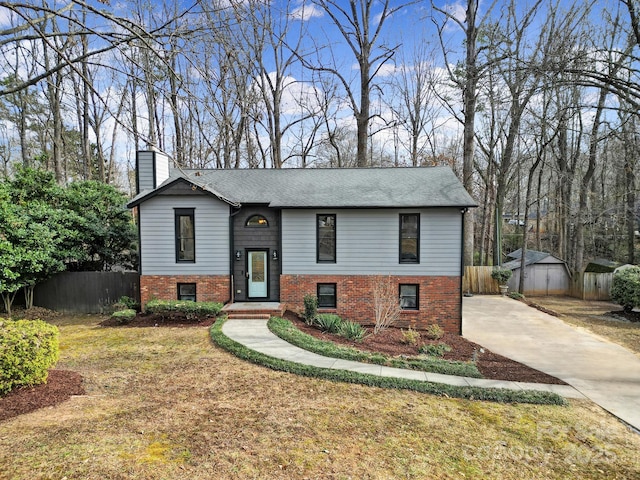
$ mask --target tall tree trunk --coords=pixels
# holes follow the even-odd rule
[[[607,95],[605,88],[601,88],[591,130],[591,134],[589,143],[588,166],[580,184],[579,203],[575,225],[575,232],[574,236],[575,244],[575,254],[571,270],[575,273],[581,272],[583,266],[585,245],[584,236],[584,229],[587,216],[589,187],[595,171],[597,157],[598,139],[598,132],[600,127],[602,115]]]
[[[465,62],[466,74],[463,96],[464,112],[463,141],[463,185],[469,194],[473,196],[473,175],[475,140],[475,122],[477,97],[476,92],[478,79],[477,58],[477,32],[476,19],[478,7],[477,0],[468,0],[466,12],[466,30],[465,34],[466,48]],[[475,214],[473,209],[464,216],[463,262],[465,266],[472,266],[474,262],[474,240]]]

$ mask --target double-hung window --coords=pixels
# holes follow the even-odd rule
[[[400,284],[399,287],[400,304],[400,308],[404,310],[419,310],[419,286],[416,284]]]
[[[419,263],[419,250],[420,240],[419,236],[420,230],[420,215],[417,213],[412,213],[410,214],[400,214],[400,221],[399,262],[412,264],[415,263]]]
[[[318,283],[317,286],[317,292],[318,308],[336,308],[337,304],[336,291],[336,283]]]
[[[196,301],[196,283],[178,283],[178,300],[185,300]]]
[[[318,214],[316,218],[317,256],[317,263],[336,263],[336,214]]]
[[[195,262],[195,234],[194,209],[175,209],[175,234],[176,262],[180,263],[185,262]]]

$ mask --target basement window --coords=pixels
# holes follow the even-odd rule
[[[400,308],[404,310],[418,310],[419,306],[419,289],[417,284],[400,284],[399,288],[400,304]]]
[[[178,300],[183,300],[196,301],[196,283],[178,283]]]
[[[336,283],[318,283],[317,286],[317,290],[318,308],[336,308],[337,304],[336,297]]]

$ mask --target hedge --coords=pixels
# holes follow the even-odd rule
[[[9,320],[0,318],[0,396],[17,387],[38,385],[46,382],[48,375],[48,370],[54,366],[59,356],[59,331],[57,327],[40,320]]]
[[[224,305],[218,302],[196,302],[184,300],[151,300],[145,304],[145,311],[153,314],[166,315],[174,313],[184,313],[188,318],[200,316],[217,316]]]
[[[244,346],[224,335],[222,329],[225,319],[218,319],[210,330],[211,338],[217,345],[244,360],[276,370],[314,378],[385,388],[404,389],[446,397],[451,397],[474,400],[481,400],[505,403],[525,403],[555,405],[566,405],[566,401],[560,396],[554,393],[529,390],[513,390],[496,388],[464,387],[410,379],[386,377],[350,371],[325,368],[296,363],[268,356]]]

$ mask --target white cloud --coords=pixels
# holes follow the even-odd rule
[[[290,13],[290,17],[297,20],[305,21],[314,18],[321,18],[324,14],[323,10],[319,7],[313,4],[308,4],[303,1],[300,6],[296,8]]]

